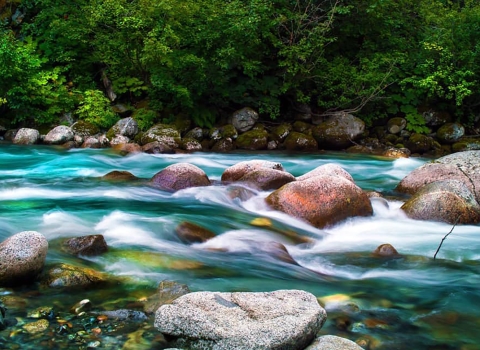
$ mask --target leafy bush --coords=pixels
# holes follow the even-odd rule
[[[118,115],[113,112],[110,105],[110,101],[105,96],[102,91],[96,90],[89,90],[82,92],[82,98],[75,112],[77,116],[81,119],[91,123],[103,129],[107,129],[114,125],[119,119]]]

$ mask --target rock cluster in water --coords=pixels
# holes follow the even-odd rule
[[[480,222],[480,151],[465,151],[446,156],[425,164],[408,174],[397,186],[396,191],[413,195],[402,207],[408,216],[415,219],[439,221],[450,223],[467,224],[476,224]]]

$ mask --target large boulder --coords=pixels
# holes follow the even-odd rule
[[[274,162],[262,160],[251,160],[247,161],[243,161],[236,164],[226,169],[223,173],[221,179],[223,181],[231,182],[232,181],[236,181],[248,173],[263,168],[279,170],[283,171],[284,169],[281,163]]]
[[[183,189],[192,187],[209,186],[210,184],[208,177],[204,171],[196,166],[188,163],[177,163],[169,166],[159,172],[152,177],[151,182],[153,185],[167,191],[177,191]]]
[[[155,327],[161,332],[171,337],[174,346],[191,349],[243,350],[256,349],[303,349],[312,342],[316,334],[321,328],[326,319],[326,312],[318,303],[314,295],[300,290],[279,290],[279,291],[260,293],[234,293],[200,292],[187,294],[175,300],[171,304],[161,306],[157,311],[155,317]]]
[[[352,145],[353,141],[359,138],[365,132],[365,123],[358,118],[350,114],[343,113],[339,113],[332,116],[326,121],[314,127],[312,131],[312,135],[318,143],[319,147],[323,147],[335,149],[342,149]]]
[[[409,217],[414,219],[438,221],[450,223],[467,224],[475,224],[480,222],[480,206],[472,193],[466,184],[457,180],[445,180],[431,183],[424,186],[411,198],[401,207],[407,215]]]
[[[67,126],[61,125],[54,128],[48,132],[43,141],[44,143],[49,144],[62,144],[66,142],[73,141],[74,137],[74,134],[71,128]]]
[[[35,231],[25,231],[16,234],[8,238],[0,244],[0,286],[6,286],[15,285],[33,281],[42,270],[44,266],[48,248],[48,241],[43,235]]]
[[[231,117],[229,121],[235,128],[238,132],[242,133],[252,129],[252,128],[258,120],[259,116],[257,112],[251,108],[246,107],[241,109],[234,112]]]
[[[437,159],[437,160],[427,163],[409,173],[397,186],[396,190],[403,193],[413,194],[422,187],[429,183],[442,180],[457,180],[464,183],[474,194],[478,202],[480,199],[480,150],[468,151],[451,154]]]
[[[38,130],[29,128],[22,128],[17,131],[17,132],[13,140],[14,145],[15,144],[28,145],[36,144],[39,140],[40,138],[40,134]]]
[[[369,199],[366,193],[352,182],[341,176],[323,175],[309,178],[305,180],[292,182],[287,184],[269,195],[266,199],[267,204],[271,206],[273,209],[281,211],[295,217],[306,221],[318,228],[322,228],[333,225],[350,217],[359,216],[369,216],[373,214],[373,210]]]

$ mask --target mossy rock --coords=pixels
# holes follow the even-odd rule
[[[144,145],[156,141],[164,143],[173,148],[178,148],[181,138],[180,132],[174,126],[166,124],[156,124],[142,135],[141,140],[141,144]]]
[[[480,139],[473,139],[463,138],[465,139],[461,139],[457,142],[452,145],[452,151],[455,152],[459,152],[476,150],[480,150]]]
[[[107,282],[106,276],[98,271],[91,269],[61,263],[48,270],[45,276],[42,280],[42,285],[52,288],[87,288]]]
[[[462,137],[463,137],[465,133],[465,129],[462,124],[456,123],[447,123],[443,125],[437,130],[437,135],[436,135],[438,140],[443,143],[453,143],[457,141]]]
[[[71,128],[74,133],[74,134],[79,135],[84,137],[88,136],[92,136],[98,134],[100,131],[98,127],[91,123],[86,121],[81,120],[76,122],[71,126]]]
[[[233,140],[237,138],[238,137],[238,133],[235,127],[231,124],[227,124],[221,128],[221,132],[222,138],[230,138]]]
[[[241,149],[250,150],[262,150],[267,148],[268,142],[268,132],[263,129],[256,129],[245,132],[244,134],[239,135],[236,141],[236,146]]]
[[[408,149],[413,153],[423,153],[427,152],[432,149],[433,145],[433,140],[431,137],[421,134],[414,133],[416,134],[412,134],[405,144]]]
[[[297,132],[293,131],[287,137],[284,143],[285,147],[288,151],[314,151],[318,150],[318,145],[316,141],[312,136]]]
[[[275,141],[283,142],[291,131],[293,127],[292,126],[292,125],[287,123],[283,123],[272,130],[272,139],[277,140]]]
[[[312,125],[302,121],[295,121],[293,125],[293,130],[297,132],[309,135],[311,135],[311,133]]]
[[[178,115],[175,119],[173,123],[174,128],[177,130],[182,134],[185,134],[191,128],[192,124],[192,119],[185,115]]]

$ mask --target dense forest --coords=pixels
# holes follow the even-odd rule
[[[342,110],[354,113],[368,124],[377,119],[394,116],[405,116],[412,131],[427,132],[421,111],[430,108],[447,113],[467,126],[474,124],[480,113],[480,2],[476,0],[453,1],[443,0],[115,0],[0,0],[0,122],[5,125],[50,125],[58,123],[66,113],[107,128],[118,119],[110,105],[120,102],[130,107],[141,128],[145,129],[157,122],[171,120],[179,115],[188,116],[199,126],[211,126],[218,119],[240,107],[249,106],[257,109],[263,118],[281,119],[296,111],[308,108],[320,116]]]

